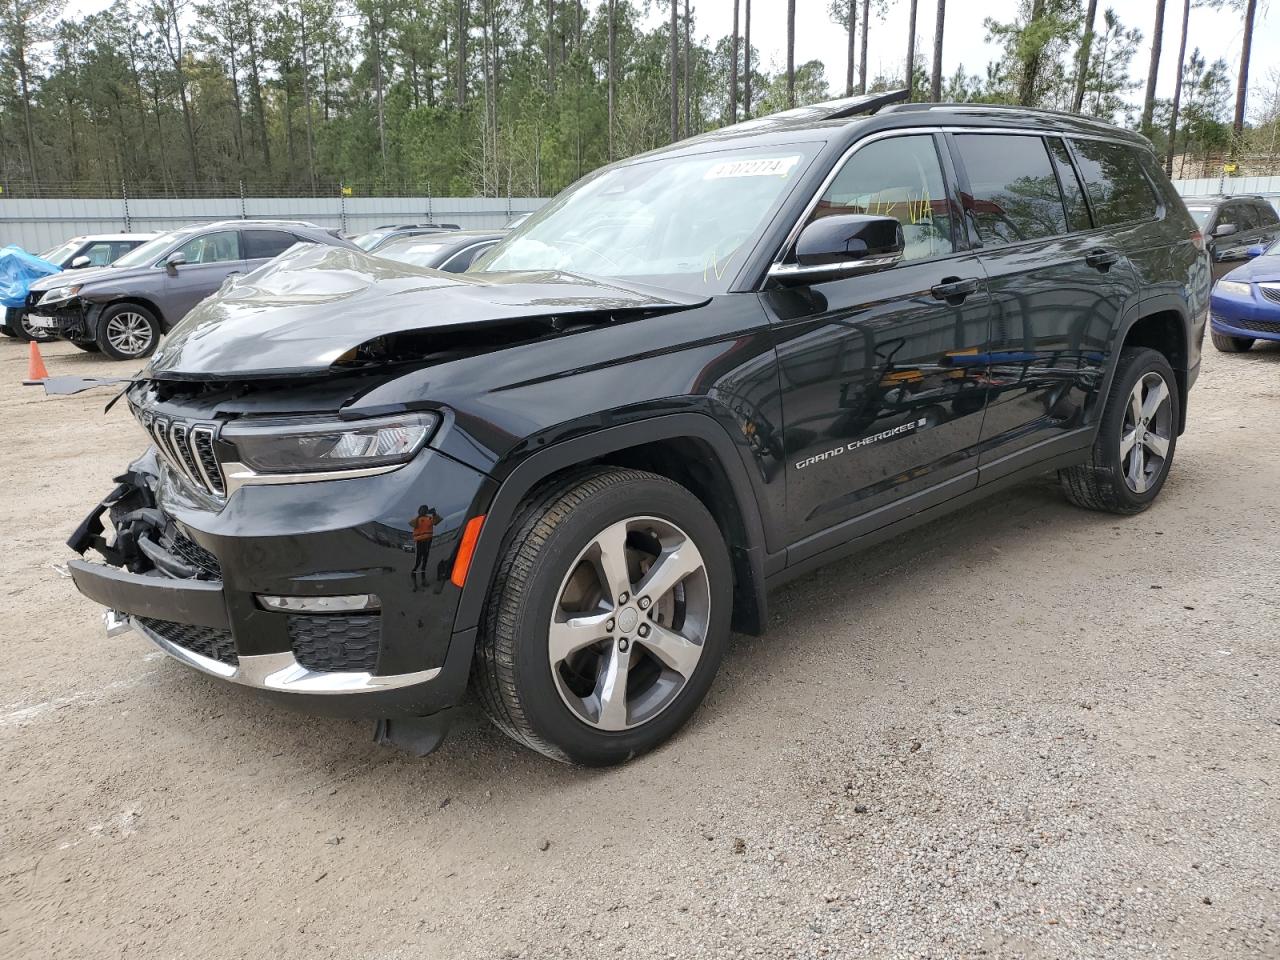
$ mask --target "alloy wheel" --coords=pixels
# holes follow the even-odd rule
[[[710,586],[704,559],[691,538],[672,522],[652,517],[635,517],[615,523],[602,530],[576,558],[561,586],[548,630],[548,661],[561,699],[577,717],[594,728],[609,731],[629,730],[652,719],[674,702],[698,667],[710,621]]]
[[[151,345],[154,333],[148,320],[139,313],[132,311],[123,311],[108,319],[106,326],[106,337],[111,346],[121,353],[131,356],[136,356],[145,352]]]
[[[1146,493],[1156,481],[1164,468],[1173,436],[1172,409],[1169,387],[1163,376],[1155,372],[1147,372],[1135,383],[1129,399],[1121,432],[1120,457],[1126,484],[1131,491],[1138,494]]]

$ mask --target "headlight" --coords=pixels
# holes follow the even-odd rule
[[[1216,292],[1240,297],[1251,298],[1252,295],[1249,283],[1227,280],[1219,280],[1216,286]]]
[[[440,419],[436,414],[418,413],[360,421],[277,419],[247,420],[229,423],[222,430],[221,438],[235,446],[239,461],[256,472],[273,474],[352,470],[406,463],[422,449]]]
[[[62,301],[68,300],[77,295],[82,288],[82,284],[73,284],[56,287],[51,289],[45,293],[39,302],[41,304],[50,304]]]

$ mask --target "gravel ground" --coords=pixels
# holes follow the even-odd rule
[[[513,746],[472,711],[439,753],[420,761],[372,746],[367,725],[291,714],[183,669],[133,635],[104,640],[98,611],[57,574],[65,537],[144,440],[122,409],[102,416],[107,390],[57,400],[20,385],[26,350],[0,341],[4,625],[0,639],[0,957],[270,958],[727,957],[1280,957],[1280,567],[1280,347],[1232,357],[1208,352],[1170,484],[1149,513],[1123,520],[1069,508],[1051,480],[1037,481],[795,583],[773,597],[771,634],[736,640],[710,698],[688,729],[662,750],[620,769],[591,772],[564,767]],[[121,368],[61,344],[44,351],[52,373],[121,374]]]

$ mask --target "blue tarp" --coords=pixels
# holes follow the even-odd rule
[[[10,245],[0,249],[0,307],[24,307],[31,283],[42,277],[60,272],[60,268],[27,252],[15,245]]]

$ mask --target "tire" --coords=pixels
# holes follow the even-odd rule
[[[14,338],[22,342],[50,343],[58,339],[56,334],[32,329],[28,324],[28,313],[24,311],[15,325],[12,329]]]
[[[1089,460],[1059,471],[1059,479],[1067,499],[1079,507],[1125,515],[1137,514],[1148,508],[1161,491],[1175,456],[1180,413],[1180,398],[1173,370],[1163,355],[1149,348],[1123,348]],[[1163,384],[1164,397],[1157,402],[1150,390],[1158,390],[1157,380]],[[1141,414],[1134,399],[1141,383]]]
[[[1255,338],[1227,336],[1211,331],[1211,339],[1214,346],[1218,351],[1226,353],[1239,353],[1248,351],[1255,344]]]
[[[717,525],[702,503],[682,486],[658,475],[631,469],[586,468],[536,489],[522,506],[506,538],[482,616],[471,677],[471,688],[495,725],[518,742],[562,762],[594,766],[619,764],[658,746],[676,732],[695,711],[712,683],[729,636],[733,579],[728,551]],[[643,590],[648,572],[666,571],[677,585],[652,598]],[[603,550],[602,545],[625,544],[626,569],[608,561],[619,552]],[[609,679],[618,675],[619,665],[624,667],[621,699]],[[611,568],[613,591],[603,587]]]
[[[161,337],[161,329],[157,318],[146,308],[134,303],[119,303],[107,307],[98,318],[96,344],[103,354],[115,360],[134,360],[149,357],[155,350]]]

